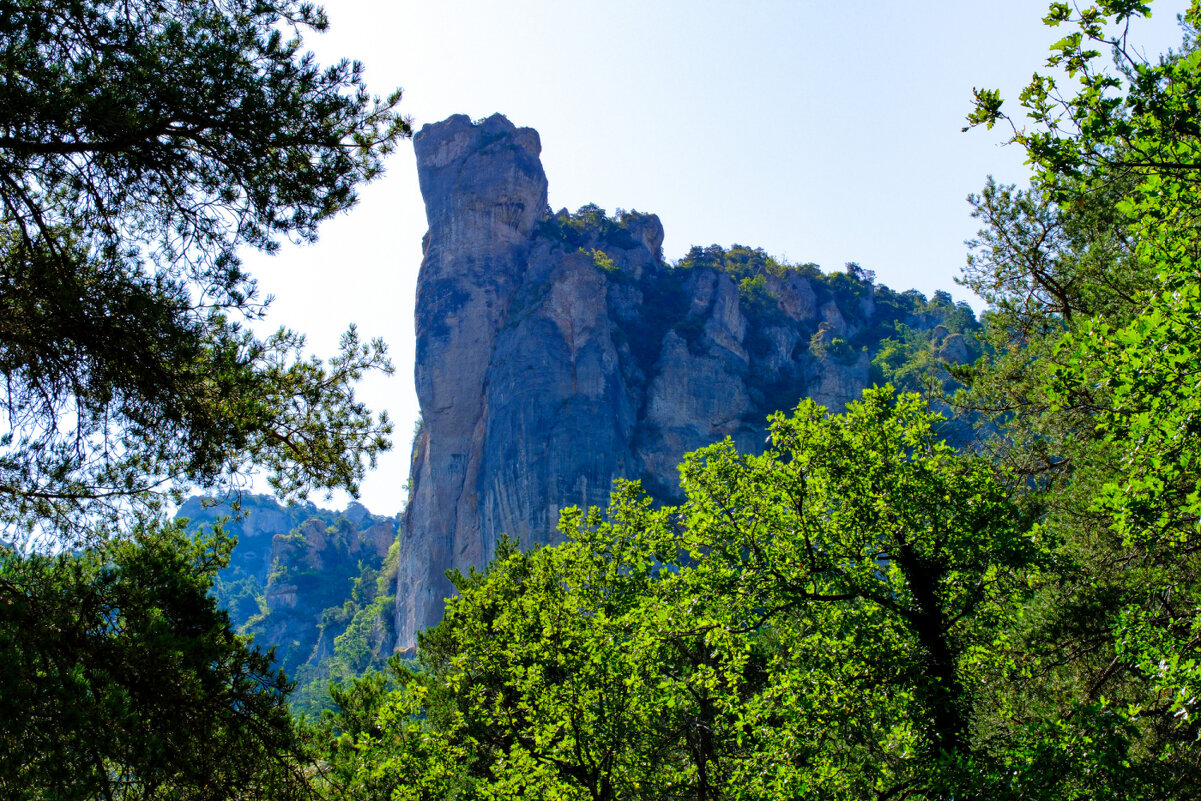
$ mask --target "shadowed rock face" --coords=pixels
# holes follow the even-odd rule
[[[231,502],[193,496],[180,507],[177,517],[188,519],[189,531],[200,532],[220,522],[224,531],[238,539],[228,565],[219,572],[213,594],[228,613],[235,630],[255,636],[260,645],[277,647],[276,655],[282,667],[293,677],[331,655],[335,638],[345,630],[349,619],[331,619],[326,613],[341,609],[352,600],[353,581],[367,571],[379,571],[397,536],[397,519],[373,515],[361,504],[353,502],[341,513],[302,503],[282,504],[268,495],[238,496],[236,509]]]
[[[416,386],[424,427],[413,455],[413,493],[405,521],[396,610],[400,646],[411,647],[416,631],[436,623],[452,588],[443,573],[448,569],[481,566],[490,552],[483,541],[480,517],[480,485],[486,453],[483,446],[491,418],[489,381],[494,352],[513,297],[522,282],[532,245],[535,223],[545,214],[547,182],[539,160],[540,139],[533,129],[517,129],[499,114],[477,125],[461,115],[424,129],[413,138],[429,225],[417,290],[416,313]]]
[[[416,294],[416,384],[423,422],[412,456],[412,490],[403,525],[394,621],[398,650],[412,649],[417,632],[438,622],[452,587],[444,573],[484,567],[503,532],[526,546],[554,541],[559,509],[569,505],[606,505],[614,478],[637,478],[660,500],[677,498],[677,466],[683,454],[729,435],[743,451],[763,450],[766,415],[808,396],[837,410],[869,384],[871,337],[881,324],[870,279],[842,277],[851,290],[837,290],[814,269],[760,271],[757,287],[718,265],[667,266],[661,258],[662,226],[655,215],[630,213],[613,220],[586,208],[576,215],[549,213],[538,133],[497,115],[476,124],[461,115],[424,128],[413,138],[429,226]],[[939,321],[927,315],[906,321],[913,328],[930,330]]]

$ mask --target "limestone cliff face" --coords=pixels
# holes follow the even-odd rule
[[[380,568],[396,536],[395,520],[369,515],[361,504],[352,504],[341,516],[326,515],[306,519],[296,529],[275,534],[272,543],[272,571],[265,585],[264,598],[265,612],[248,622],[243,631],[254,635],[259,643],[276,645],[279,662],[289,675],[305,677],[300,667],[319,663],[333,653],[334,638],[343,632],[348,621],[337,614],[351,597],[353,582],[366,571],[374,571]]]
[[[870,383],[878,343],[901,323],[927,332],[943,321],[917,293],[898,294],[874,285],[861,270],[827,277],[812,266],[786,267],[749,248],[696,248],[675,267],[661,259],[662,227],[656,216],[629,212],[610,219],[594,207],[550,215],[538,134],[496,115],[478,124],[461,115],[423,128],[414,138],[419,178],[429,221],[416,301],[416,383],[423,424],[414,447],[411,495],[403,523],[394,620],[398,649],[412,648],[418,631],[437,623],[452,588],[444,572],[483,567],[503,532],[525,545],[554,541],[558,510],[569,505],[606,505],[615,477],[639,478],[654,496],[671,501],[678,493],[676,468],[684,453],[729,435],[744,451],[762,450],[767,415],[808,395],[837,410]],[[944,333],[939,345],[957,354],[954,334]]]
[[[353,597],[355,580],[380,571],[397,536],[398,520],[370,514],[362,504],[353,502],[341,513],[302,503],[281,504],[269,496],[247,495],[239,498],[237,510],[229,502],[195,497],[182,504],[177,516],[188,519],[190,530],[204,530],[221,520],[223,529],[238,539],[228,566],[220,571],[212,593],[229,613],[232,625],[241,633],[253,634],[259,646],[276,646],[279,662],[294,679],[303,667],[315,665],[333,652],[333,640],[344,631],[349,621],[344,611],[348,604],[365,600]]]
[[[480,487],[489,419],[491,362],[514,294],[520,286],[533,242],[532,232],[546,205],[547,183],[539,159],[541,145],[536,131],[516,128],[499,115],[475,126],[464,116],[456,116],[435,127],[426,127],[414,140],[429,225],[416,297],[416,386],[424,427],[413,456],[414,487],[406,518],[396,612],[402,646],[410,646],[416,631],[434,623],[451,588],[443,573],[448,567],[481,566],[487,555],[480,518]]]

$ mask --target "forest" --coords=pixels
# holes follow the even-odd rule
[[[880,383],[842,411],[803,400],[772,415],[767,451],[746,455],[725,441],[689,454],[680,466],[682,503],[655,504],[636,482],[619,482],[607,509],[565,509],[559,522],[564,544],[522,551],[506,540],[486,570],[452,576],[459,593],[410,658],[332,685],[326,710],[302,715],[289,704],[295,685],[268,650],[237,633],[212,591],[235,540],[219,523],[191,533],[170,511],[190,493],[235,490],[257,469],[284,500],[327,488],[355,489],[392,437],[392,423],[357,400],[354,385],[367,372],[391,369],[384,345],[348,330],[334,359],[311,358],[299,332],[255,333],[265,305],[237,252],[314,239],[320,223],[347,210],[411,130],[399,94],[372,95],[356,62],[321,65],[302,48],[304,34],[328,26],[322,10],[296,0],[82,0],[64,3],[0,1],[0,373],[0,797],[17,800],[134,799],[1201,799],[1201,1],[1181,15],[1182,47],[1150,59],[1127,36],[1129,21],[1151,11],[1144,1],[1051,2],[1045,22],[1064,35],[1013,105],[996,90],[977,89],[965,127],[999,128],[1029,158],[1029,185],[984,184],[970,200],[979,227],[960,280],[986,303],[969,363],[908,362],[903,341],[879,367]],[[975,431],[965,444],[945,441],[948,417]]]

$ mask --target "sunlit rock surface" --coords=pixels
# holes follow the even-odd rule
[[[413,139],[429,224],[416,298],[416,384],[423,423],[413,449],[411,497],[402,524],[394,625],[398,650],[412,649],[417,632],[437,623],[452,588],[444,572],[484,567],[503,532],[525,545],[554,541],[558,511],[567,505],[606,505],[614,478],[637,478],[661,501],[677,498],[677,465],[684,453],[729,435],[743,451],[763,449],[767,414],[809,396],[836,411],[872,381],[872,358],[882,338],[902,325],[927,332],[942,320],[917,293],[898,294],[873,285],[870,274],[858,270],[827,277],[811,265],[787,269],[746,248],[754,263],[733,268],[720,248],[697,249],[676,267],[662,260],[663,227],[653,214],[623,213],[611,218],[589,206],[575,214],[549,212],[538,134],[497,115],[477,123],[461,115],[423,128]],[[942,332],[936,346],[957,362],[969,357],[962,336]]]

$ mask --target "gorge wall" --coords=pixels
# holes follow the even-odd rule
[[[961,362],[974,356],[972,311],[939,292],[931,302],[916,292],[897,293],[874,284],[870,273],[853,266],[828,276],[812,265],[784,265],[750,248],[696,248],[674,266],[662,259],[663,229],[657,216],[632,212],[609,217],[590,205],[573,214],[549,212],[538,133],[497,115],[477,123],[462,115],[425,127],[413,138],[428,222],[416,299],[416,386],[423,420],[413,448],[410,497],[402,523],[392,625],[398,650],[412,649],[418,631],[436,624],[453,589],[444,572],[484,567],[503,532],[525,545],[554,541],[558,510],[569,505],[605,505],[616,477],[638,478],[660,500],[677,497],[676,466],[685,452],[727,436],[747,452],[763,449],[767,415],[809,396],[836,411],[874,380],[903,379],[905,366],[924,359]]]
[[[238,632],[255,636],[261,646],[275,646],[278,663],[295,679],[303,666],[320,662],[332,652],[334,639],[344,631],[348,621],[330,613],[344,605],[355,582],[380,570],[396,539],[399,520],[370,514],[362,504],[353,501],[341,512],[320,508],[308,502],[282,504],[271,496],[249,494],[238,496],[236,507],[231,500],[194,496],[181,505],[176,516],[187,520],[190,532],[206,531],[216,524],[238,540],[227,565],[218,573],[213,592]]]

